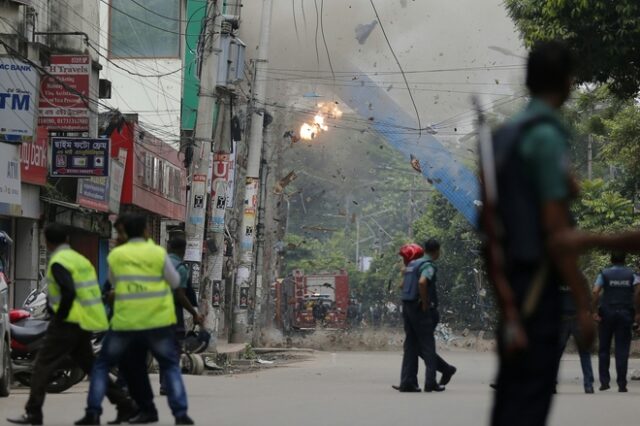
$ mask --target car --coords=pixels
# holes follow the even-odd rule
[[[8,288],[4,273],[0,270],[0,397],[9,397],[11,380],[10,331],[9,312],[8,308],[9,298]]]

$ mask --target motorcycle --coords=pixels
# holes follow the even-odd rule
[[[31,375],[37,354],[42,347],[49,323],[48,320],[33,318],[30,312],[22,309],[10,310],[11,349],[12,371],[14,379],[25,386],[30,387],[31,383]],[[62,361],[54,372],[46,388],[48,393],[59,393],[63,392],[79,382],[84,378],[85,372],[75,364],[70,357]]]

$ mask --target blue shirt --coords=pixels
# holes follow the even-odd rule
[[[599,273],[595,283],[594,284],[595,287],[602,287],[604,284],[604,278],[601,273]],[[640,284],[640,275],[636,274],[634,276],[634,280],[633,285],[635,286]],[[625,266],[615,265],[610,268],[623,268],[627,266]]]
[[[169,254],[169,258],[172,264],[178,273],[180,278],[179,286],[177,287],[186,289],[188,282],[188,270],[186,266],[181,258],[174,253]]]

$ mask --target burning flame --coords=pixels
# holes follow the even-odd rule
[[[328,131],[329,127],[325,123],[327,118],[337,119],[341,117],[343,113],[338,107],[336,103],[321,103],[317,105],[318,111],[315,116],[312,123],[303,123],[300,129],[300,138],[304,140],[314,140],[321,132]]]

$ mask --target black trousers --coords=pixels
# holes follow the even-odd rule
[[[610,381],[610,352],[612,340],[615,340],[615,355],[617,379],[617,385],[624,388],[627,384],[627,378],[628,362],[632,337],[633,314],[633,310],[628,308],[608,308],[602,307],[600,310],[601,321],[599,325],[599,376],[601,384],[605,385],[609,385]]]
[[[157,409],[154,403],[154,395],[150,383],[149,376],[147,370],[147,359],[148,351],[143,345],[134,343],[128,350],[126,355],[118,365],[119,371],[119,375],[118,382],[121,378],[125,382],[131,396],[141,410],[147,413],[157,413]]]
[[[558,344],[560,337],[561,301],[557,281],[551,277],[546,285],[535,312],[525,320],[524,325],[528,340],[528,349],[518,354],[506,354],[503,338],[503,325],[499,326],[498,337],[499,366],[491,426],[545,426],[552,401],[560,360],[558,356]],[[528,293],[528,289],[536,272],[536,267],[525,265],[513,265],[513,270],[508,277],[515,294],[517,303],[521,306]]]
[[[437,309],[431,309],[426,312],[421,311],[418,301],[410,302],[404,301],[403,306],[403,315],[405,334],[404,349],[401,373],[400,388],[412,388],[419,387],[417,378],[419,357],[423,358],[426,368],[425,386],[433,387],[436,383],[436,371],[443,373],[453,368],[437,354],[434,333],[439,320],[439,315]]]
[[[27,413],[41,415],[46,393],[46,387],[53,372],[70,357],[86,374],[90,373],[93,367],[94,357],[91,341],[91,334],[83,330],[76,324],[52,321],[49,326],[42,347],[38,352],[32,373],[30,395],[25,408]],[[109,401],[120,409],[130,407],[131,402],[123,391],[110,380],[107,395]]]

